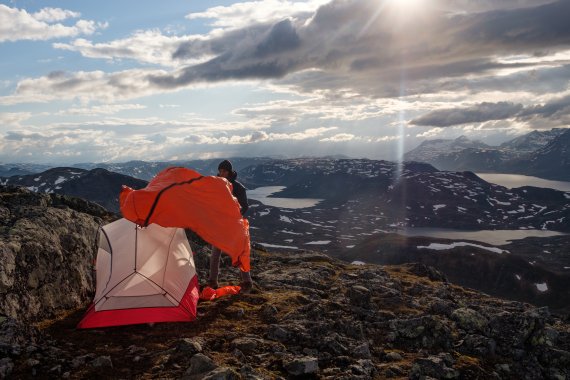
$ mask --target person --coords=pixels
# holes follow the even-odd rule
[[[232,184],[233,188],[232,192],[239,202],[242,216],[246,213],[249,207],[245,188],[241,183],[237,181],[237,172],[233,170],[232,163],[228,160],[223,160],[218,166],[218,176],[225,178]],[[215,289],[219,287],[218,281],[219,267],[221,254],[221,250],[213,245],[210,261],[210,273],[208,282],[208,286]],[[242,293],[249,293],[253,287],[253,283],[249,272],[240,271],[241,281],[240,285]]]

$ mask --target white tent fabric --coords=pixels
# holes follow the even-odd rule
[[[96,266],[96,275],[97,287],[93,304],[79,327],[95,327],[135,323],[194,319],[198,292],[197,278],[191,249],[183,229],[177,228],[167,228],[152,224],[143,229],[124,218],[101,227]]]

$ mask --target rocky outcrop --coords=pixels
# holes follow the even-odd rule
[[[37,321],[55,316],[57,313],[84,306],[89,299],[94,286],[92,272],[98,226],[110,215],[101,207],[82,200],[53,194],[37,194],[23,188],[0,187],[0,314],[14,318],[20,321]]]
[[[116,378],[252,379],[320,378],[324,379],[423,378],[450,379],[473,378],[518,379],[556,379],[570,376],[570,324],[552,316],[546,308],[536,308],[526,304],[501,300],[450,284],[433,269],[411,264],[399,266],[349,265],[317,253],[271,253],[254,250],[253,277],[257,284],[252,294],[235,296],[199,304],[197,321],[189,323],[146,325],[94,330],[74,330],[83,313],[78,312],[33,333],[27,332],[26,339],[4,345],[7,359],[2,367],[13,375],[24,377],[36,372],[46,378],[91,378],[101,376]],[[201,279],[205,280],[209,247],[195,247],[195,256]],[[223,267],[222,283],[239,282],[239,276],[234,269]]]

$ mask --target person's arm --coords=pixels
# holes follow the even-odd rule
[[[235,186],[236,188],[235,195],[241,207],[241,212],[242,216],[246,213],[249,207],[246,193],[246,189],[241,184],[237,186]]]

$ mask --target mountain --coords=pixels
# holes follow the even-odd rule
[[[79,197],[98,204],[113,212],[119,212],[119,207],[118,198],[122,185],[126,185],[134,188],[141,188],[146,186],[147,182],[142,180],[116,173],[110,172],[104,169],[85,170],[76,168],[68,168],[63,167],[50,169],[44,172],[30,175],[14,176],[0,180],[3,185],[22,186],[36,192],[62,194]]]
[[[24,189],[2,188],[0,202],[3,217],[0,232],[3,259],[0,263],[0,375],[5,378],[146,378],[231,379],[320,378],[324,379],[423,378],[525,379],[562,378],[570,376],[570,326],[567,317],[528,304],[498,299],[470,289],[451,284],[441,272],[422,264],[389,265],[352,265],[315,252],[273,252],[254,248],[252,277],[256,284],[253,292],[199,303],[197,320],[190,323],[168,323],[83,330],[75,329],[93,295],[92,261],[96,253],[94,232],[105,216],[96,204],[84,209],[72,199],[54,194],[37,194]],[[209,247],[192,242],[198,276],[203,283],[207,279]],[[234,268],[222,268],[221,283],[234,283],[239,277]]]
[[[515,138],[500,145],[501,148],[516,151],[522,153],[532,153],[546,146],[553,140],[558,137],[567,130],[563,128],[555,128],[550,130],[542,131],[535,130],[527,134]]]
[[[278,240],[305,244],[310,241],[329,241],[331,246],[335,245],[344,246],[375,232],[398,227],[422,227],[466,229],[517,229],[521,228],[548,229],[559,231],[570,231],[570,193],[547,189],[531,188],[509,189],[486,182],[470,172],[451,172],[439,171],[427,164],[407,163],[403,165],[401,178],[397,178],[398,164],[386,161],[358,160],[293,159],[276,161],[247,168],[240,173],[242,181],[251,188],[261,186],[283,186],[287,187],[271,197],[322,199],[319,204],[309,209],[275,208],[254,203],[249,216],[252,226],[259,227],[258,235],[267,243],[276,244]],[[307,224],[311,225],[310,236],[306,233]]]
[[[26,175],[41,172],[51,168],[51,166],[39,164],[21,164],[16,163],[14,164],[0,164],[0,177],[8,177],[16,175]]]
[[[564,181],[570,181],[570,128],[565,130],[560,135],[553,139],[545,146],[530,154],[528,160],[521,160],[510,164],[512,170],[523,171],[529,175],[545,178]]]
[[[466,143],[454,143],[458,140],[430,140],[423,142],[419,147],[405,154],[405,159],[429,163],[442,170],[485,172],[519,174],[537,176],[548,179],[570,181],[570,171],[565,163],[568,157],[567,153],[570,149],[567,134],[569,129],[561,128],[548,131],[534,131],[504,143],[500,147],[476,146],[476,142],[470,142],[463,137],[459,138]]]
[[[132,161],[121,163],[85,163],[73,165],[77,168],[91,170],[89,169],[100,168],[113,172],[148,181],[153,178],[156,174],[165,169],[172,166],[180,166],[190,168],[206,175],[213,175],[217,174],[217,169],[218,165],[222,159],[217,158],[215,159],[179,161],[151,162],[143,161]],[[266,158],[246,157],[244,158],[231,158],[234,169],[238,171],[248,166],[263,163],[272,159]]]
[[[438,161],[441,155],[446,155],[463,151],[465,149],[485,149],[490,148],[490,146],[480,141],[473,141],[464,136],[461,136],[455,139],[441,139],[427,140],[423,142],[417,147],[404,155],[404,159],[407,161],[414,161],[432,163]]]

